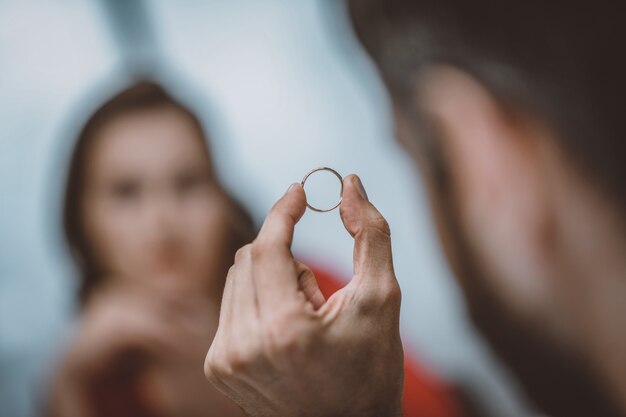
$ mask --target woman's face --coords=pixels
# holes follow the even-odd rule
[[[82,223],[91,250],[99,266],[110,277],[128,280],[145,280],[152,283],[163,281],[176,283],[206,280],[214,275],[222,277],[232,257],[228,252],[233,238],[229,212],[230,204],[212,176],[208,154],[202,138],[189,117],[175,107],[165,107],[136,111],[110,120],[100,129],[87,151],[85,165],[84,192],[80,203]]]

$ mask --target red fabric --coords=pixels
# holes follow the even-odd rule
[[[405,373],[403,400],[404,417],[459,417],[458,407],[454,398],[446,386],[433,375],[420,366],[417,360],[408,356],[405,351],[405,359],[404,363]],[[343,287],[342,281],[326,271],[316,268],[312,268],[319,286],[326,299],[335,292]]]

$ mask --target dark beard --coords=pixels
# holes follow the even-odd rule
[[[511,313],[486,284],[480,263],[459,222],[458,204],[453,197],[453,188],[445,166],[439,155],[430,160],[439,164],[438,168],[431,165],[424,173],[431,180],[430,195],[441,236],[466,300],[469,314],[474,325],[486,339],[493,351],[511,370],[534,405],[543,412],[553,417],[623,417],[605,391],[600,379],[594,375],[585,361],[550,340],[542,329],[519,320]]]

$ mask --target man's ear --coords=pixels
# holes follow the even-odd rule
[[[551,218],[553,211],[549,173],[552,161],[544,131],[528,117],[505,108],[484,85],[468,74],[450,67],[443,66],[431,69],[419,79],[415,97],[418,105],[432,122],[438,137],[440,150],[453,188],[452,193],[457,206],[452,209],[458,217],[460,226],[485,276],[481,278],[494,294],[520,318],[538,320],[544,317],[542,311],[550,306],[553,294],[548,277],[551,266]]]

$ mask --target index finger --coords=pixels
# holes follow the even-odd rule
[[[293,238],[295,225],[304,213],[306,206],[306,198],[301,184],[293,184],[286,193],[273,207],[267,217],[256,240],[252,246],[252,255],[255,262],[254,283],[257,293],[260,312],[275,310],[277,306],[289,304],[289,301],[297,300],[297,282],[298,276],[290,249]]]
[[[266,244],[282,246],[288,249],[291,247],[295,225],[300,219],[304,213],[306,208],[306,198],[302,184],[296,183],[291,185],[285,194],[271,209],[257,237],[257,240]]]

